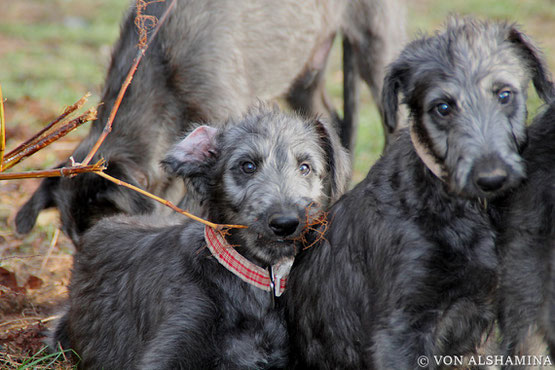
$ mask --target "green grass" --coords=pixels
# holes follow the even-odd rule
[[[43,0],[17,0],[28,7],[16,13],[19,18],[3,17],[0,23],[0,39],[9,40],[7,50],[0,50],[0,81],[8,102],[28,97],[33,100],[38,100],[45,109],[56,112],[80,98],[87,91],[94,92],[93,100],[98,100],[109,57],[111,46],[118,36],[120,19],[129,2],[124,0],[83,1]],[[38,8],[37,15],[24,10]]]
[[[79,357],[73,350],[61,350],[54,353],[48,353],[48,347],[45,346],[36,353],[29,357],[24,359],[21,364],[15,367],[18,370],[43,369],[77,369],[79,364],[71,365],[65,359],[71,355]]]
[[[83,90],[98,90],[97,86],[103,77],[104,72],[100,65],[99,61],[93,58],[82,58],[90,50],[77,44],[62,44],[53,49],[48,46],[38,45],[31,51],[25,53],[17,52],[7,52],[2,58],[4,63],[19,66],[19,70],[12,73],[7,77],[0,75],[5,90],[10,92],[6,95],[8,99],[19,99],[26,96],[36,100],[45,99],[55,105],[60,106],[66,105],[76,100],[83,94]]]
[[[534,19],[542,19],[552,23],[555,17],[555,7],[551,0],[452,0],[448,1],[436,0],[417,0],[411,4],[415,11],[417,16],[410,18],[409,27],[412,31],[421,30],[427,31],[431,26],[436,27],[442,23],[447,16],[451,14],[468,15],[504,20],[515,21],[520,24],[527,24]]]

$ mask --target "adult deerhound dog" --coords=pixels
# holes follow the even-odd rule
[[[69,292],[69,309],[58,325],[54,339],[64,347],[76,349],[84,368],[128,369],[279,368],[287,364],[288,342],[283,310],[273,306],[274,298],[282,293],[285,279],[283,267],[290,263],[305,238],[311,238],[304,232],[316,223],[321,209],[339,197],[345,189],[350,169],[349,159],[334,131],[316,119],[302,119],[260,106],[239,121],[228,121],[223,128],[200,126],[172,149],[164,162],[167,168],[186,179],[204,198],[210,222],[247,225],[247,229],[231,229],[225,240],[213,229],[191,221],[172,226],[156,227],[148,216],[116,216],[100,221],[84,235],[75,262]]]
[[[108,161],[107,173],[176,202],[184,195],[182,183],[174,181],[158,166],[165,149],[191,128],[192,122],[206,123],[223,121],[230,116],[239,116],[258,99],[266,100],[285,95],[293,109],[309,115],[316,112],[332,117],[338,116],[324,94],[324,71],[335,34],[341,31],[351,53],[345,54],[348,81],[345,113],[352,118],[344,121],[342,142],[349,146],[353,141],[354,88],[353,73],[356,69],[369,86],[374,96],[379,98],[386,63],[392,59],[404,40],[404,7],[399,0],[364,0],[358,1],[308,0],[300,2],[296,0],[178,0],[175,7],[148,49],[118,111],[112,130],[93,161],[103,157]],[[77,245],[81,235],[100,218],[117,213],[137,214],[153,211],[155,203],[92,174],[85,174],[74,177],[46,179],[18,213],[16,219],[17,232],[24,234],[31,230],[40,211],[45,208],[56,207],[60,210],[63,230]],[[133,6],[122,26],[120,38],[115,46],[97,119],[93,124],[89,134],[72,154],[76,162],[83,161],[102,131],[119,90],[136,54],[138,35],[134,23],[136,12]],[[160,18],[169,1],[153,2],[143,11],[144,15]]]
[[[411,42],[389,68],[384,84],[383,96],[386,124],[395,127],[399,93],[410,112],[409,127],[401,130],[363,181],[333,205],[329,215],[331,224],[322,243],[300,254],[292,269],[286,298],[293,358],[298,368],[406,369],[442,367],[440,355],[469,355],[475,353],[493,326],[496,316],[495,295],[497,283],[496,226],[495,199],[518,184],[526,175],[520,152],[526,142],[526,100],[528,84],[532,80],[540,97],[546,101],[555,95],[553,85],[538,50],[514,25],[453,18],[443,32]]]
[[[527,182],[511,196],[509,211],[506,222],[507,226],[500,243],[501,265],[500,287],[499,292],[500,324],[503,348],[507,356],[539,355],[549,353],[551,364],[555,363],[555,229],[554,219],[555,199],[555,146],[555,101],[529,128],[529,145],[523,154],[527,167]],[[521,363],[522,367],[516,366],[510,368],[525,368],[526,363]]]

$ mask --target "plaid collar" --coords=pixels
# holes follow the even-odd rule
[[[293,262],[293,258],[286,258],[269,267],[269,271],[249,261],[235,250],[225,239],[221,234],[209,226],[205,226],[204,233],[206,243],[213,256],[217,259],[219,263],[242,280],[258,288],[269,292],[273,292],[274,296],[279,297],[285,289],[287,282],[287,277]]]

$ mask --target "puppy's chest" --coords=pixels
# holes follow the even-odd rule
[[[494,275],[498,261],[496,253],[496,235],[490,218],[486,210],[480,208],[480,205],[467,206],[455,211],[451,210],[451,214],[425,213],[417,217],[414,221],[426,250],[427,262],[424,267],[433,278],[435,286],[441,281],[450,286],[465,281],[472,281],[479,277],[487,281]]]
[[[252,321],[259,321],[264,322],[270,320],[274,320],[278,315],[279,310],[276,305],[276,298],[272,298],[271,294],[247,283],[225,270],[226,274],[225,278],[219,284],[219,300],[223,310],[222,315],[225,318],[226,326],[243,325],[245,320]]]
[[[436,246],[447,251],[465,253],[479,252],[483,249],[490,249],[493,251],[495,244],[495,233],[492,221],[486,209],[481,208],[482,206],[478,204],[468,204],[461,203],[457,204],[450,204],[442,208],[438,207],[432,210],[428,210],[420,213],[413,220],[421,236]]]
[[[420,256],[424,255],[434,263],[443,266],[448,264],[457,269],[467,268],[467,262],[482,261],[490,267],[494,267],[492,260],[495,250],[495,242],[496,234],[492,214],[495,209],[492,205],[481,203],[477,201],[460,198],[453,194],[447,193],[439,183],[430,183],[422,189],[418,188],[416,183],[408,181],[400,181],[397,187],[388,188],[388,191],[381,194],[377,193],[375,207],[380,215],[384,215],[380,221],[384,223],[388,231],[393,233],[392,240],[406,240],[407,246],[401,247],[410,249],[417,248]],[[406,258],[412,259],[412,253],[405,253]],[[403,225],[392,229],[391,225]],[[419,194],[414,194],[417,189]]]
[[[217,327],[217,336],[220,342],[221,354],[227,363],[240,364],[246,368],[265,368],[267,364],[273,364],[279,367],[284,366],[287,352],[287,333],[283,311],[277,307],[278,302],[272,300],[270,293],[245,283],[235,276],[232,276],[220,285],[220,295],[217,303],[221,309]]]

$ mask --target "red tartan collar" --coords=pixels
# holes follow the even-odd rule
[[[286,258],[271,266],[269,271],[253,263],[237,252],[225,239],[221,234],[209,226],[205,226],[205,230],[204,234],[207,245],[212,254],[218,261],[224,267],[244,281],[256,287],[269,292],[273,292],[276,297],[280,296],[286,288],[287,280],[288,275],[293,262],[293,258]]]

